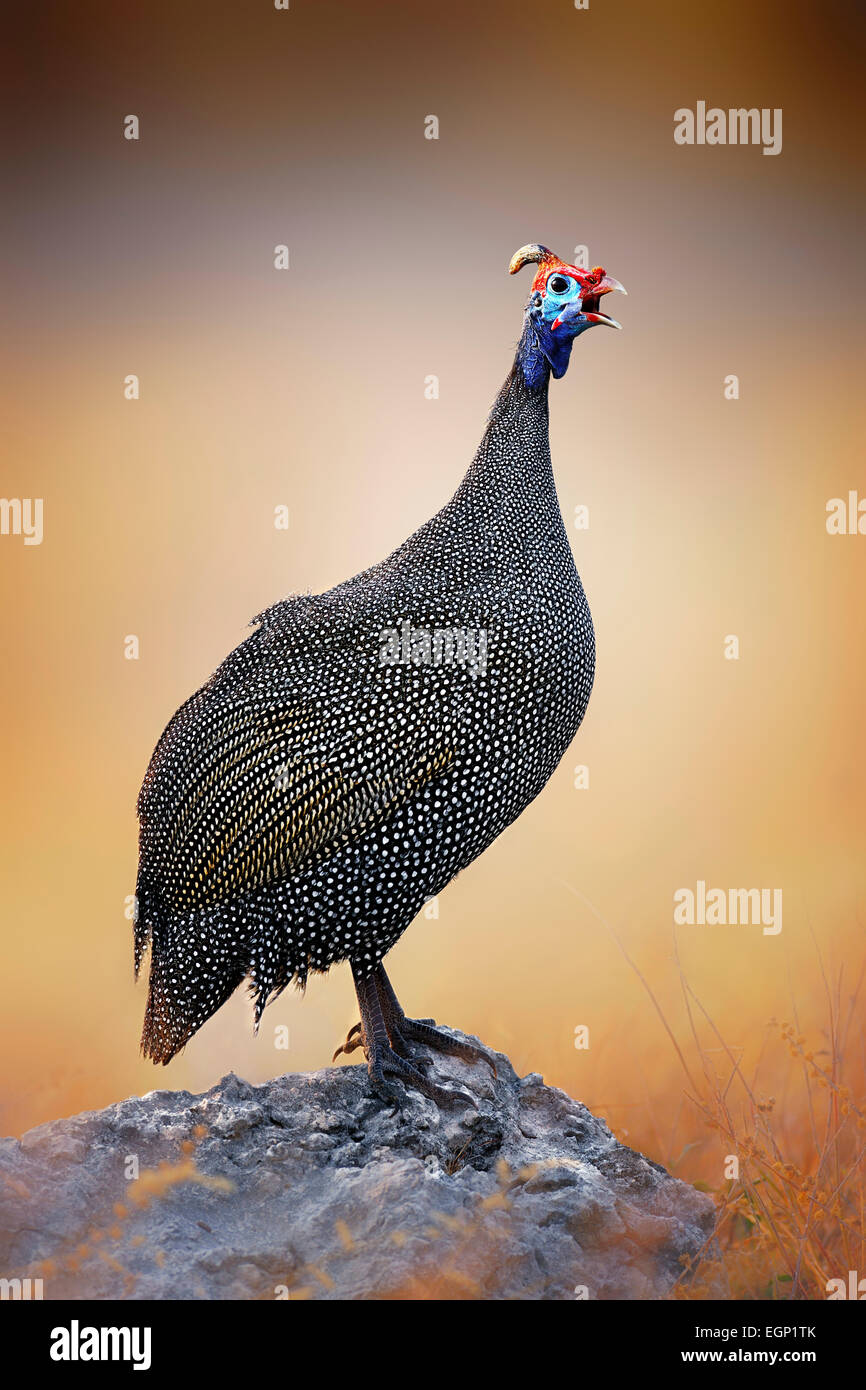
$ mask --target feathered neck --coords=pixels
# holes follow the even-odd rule
[[[547,324],[530,304],[525,315],[523,332],[517,348],[515,360],[515,370],[520,372],[527,387],[531,390],[546,389],[551,373],[556,380],[563,376],[568,367],[574,339],[555,339]]]
[[[527,379],[522,339],[515,361],[492,406],[483,438],[455,499],[474,495],[490,497],[539,490],[546,493],[554,488],[549,445],[548,387],[550,368],[546,358],[538,364],[531,381]]]

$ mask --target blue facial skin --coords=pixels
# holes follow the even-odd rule
[[[546,294],[542,296],[538,291],[533,292],[526,312],[524,331],[518,350],[518,356],[527,386],[531,389],[538,389],[546,382],[548,370],[557,379],[561,378],[567,369],[574,339],[586,329],[592,326],[581,312],[581,286],[573,277],[552,275],[549,280]],[[560,293],[556,293],[548,286],[560,278],[567,281],[567,287]],[[552,325],[558,317],[563,320],[554,331]]]

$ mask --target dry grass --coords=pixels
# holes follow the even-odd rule
[[[719,1210],[714,1237],[685,1269],[675,1292],[678,1298],[752,1300],[826,1299],[828,1279],[848,1280],[848,1271],[866,1272],[864,1213],[866,1209],[866,1131],[864,1035],[858,1012],[864,970],[846,998],[842,969],[831,985],[818,956],[827,1009],[823,1025],[806,1025],[794,1014],[794,1022],[771,1020],[757,1061],[746,1074],[741,1053],[728,1044],[680,970],[683,1001],[696,1063],[692,1069],[645,980],[640,977],[665,1025],[688,1080],[687,1097],[698,1125],[715,1133],[724,1176],[720,1182],[695,1184],[713,1192]]]
[[[644,1105],[629,1104],[628,1130],[609,1120],[618,1138],[663,1163],[672,1173],[715,1197],[718,1218],[713,1236],[684,1269],[673,1295],[679,1299],[786,1300],[826,1299],[828,1280],[866,1277],[866,1037],[861,1000],[866,964],[827,972],[819,945],[812,932],[812,968],[801,959],[796,977],[811,1016],[807,1021],[792,996],[789,1022],[770,1018],[755,1038],[763,989],[743,980],[737,1022],[728,1014],[723,1032],[690,985],[673,938],[673,956],[683,1008],[679,1029],[672,1025],[673,1003],[669,992],[667,1010],[611,924],[585,895],[568,883],[567,887],[605,928],[653,1006],[668,1040],[662,1049],[643,1050],[640,1062],[653,1070],[655,1096],[664,1095],[664,1104],[656,1107],[648,1091]],[[621,1098],[634,1094],[634,1058],[626,1061],[617,1047],[618,1063],[605,1085]],[[841,951],[862,937],[856,924],[838,935]],[[662,956],[658,951],[652,961],[653,977],[663,980]],[[595,1104],[597,1113],[621,1108]]]

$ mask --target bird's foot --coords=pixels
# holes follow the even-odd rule
[[[496,1078],[497,1070],[493,1057],[484,1049],[469,1043],[461,1042],[436,1027],[434,1018],[412,1019],[407,1017],[399,1003],[382,964],[379,963],[374,978],[384,1023],[390,1037],[398,1035],[404,1040],[419,1043],[447,1055],[451,1055],[469,1063],[484,1060]]]
[[[362,1046],[367,1059],[369,1076],[374,1089],[387,1092],[393,1097],[400,1088],[389,1085],[388,1078],[401,1081],[443,1106],[457,1101],[478,1110],[478,1102],[466,1088],[439,1086],[423,1073],[430,1064],[427,1058],[419,1058],[412,1044],[416,1043],[442,1053],[453,1055],[466,1062],[485,1061],[496,1076],[495,1062],[484,1049],[459,1041],[435,1027],[433,1019],[414,1020],[405,1016],[380,962],[373,973],[353,965],[353,971],[362,1021],[351,1029],[344,1044],[333,1056],[351,1052]]]
[[[444,1054],[453,1056],[468,1063],[483,1061],[489,1066],[495,1079],[497,1075],[495,1060],[486,1050],[473,1044],[462,1042],[435,1026],[435,1019],[410,1019],[404,1015],[396,1022],[388,1021],[389,1029],[396,1029],[403,1038],[424,1045]]]
[[[475,1098],[467,1091],[461,1088],[449,1088],[440,1086],[429,1080],[414,1062],[409,1061],[398,1053],[390,1044],[381,1044],[368,1053],[368,1071],[371,1082],[375,1090],[399,1099],[398,1090],[389,1085],[387,1078],[393,1077],[414,1088],[440,1105],[446,1105],[458,1102],[478,1108]]]
[[[416,1055],[408,1040],[396,1026],[392,1026],[388,1031],[391,1048],[400,1057],[411,1062],[420,1071],[426,1071],[430,1065],[429,1060]],[[342,1054],[347,1055],[360,1048],[368,1055],[364,1040],[362,1024],[358,1022],[351,1028],[344,1042],[337,1048],[332,1057],[332,1063]]]

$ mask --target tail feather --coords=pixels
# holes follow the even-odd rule
[[[255,1001],[256,1030],[266,1003],[281,993],[291,982],[304,986],[311,964],[308,952],[299,948],[287,926],[274,917],[259,897],[194,910],[180,918],[165,918],[156,899],[145,890],[139,893],[135,932],[135,963],[137,976],[149,940],[151,944],[149,987],[141,1044],[143,1055],[165,1065],[180,1051],[199,1028],[224,1004],[246,977]]]
[[[147,925],[152,941],[149,986],[141,1043],[142,1053],[157,1063],[167,1064],[185,1045],[194,1034],[232,994],[248,973],[248,957],[239,933],[230,920],[216,920],[213,915],[198,912],[176,922]]]

